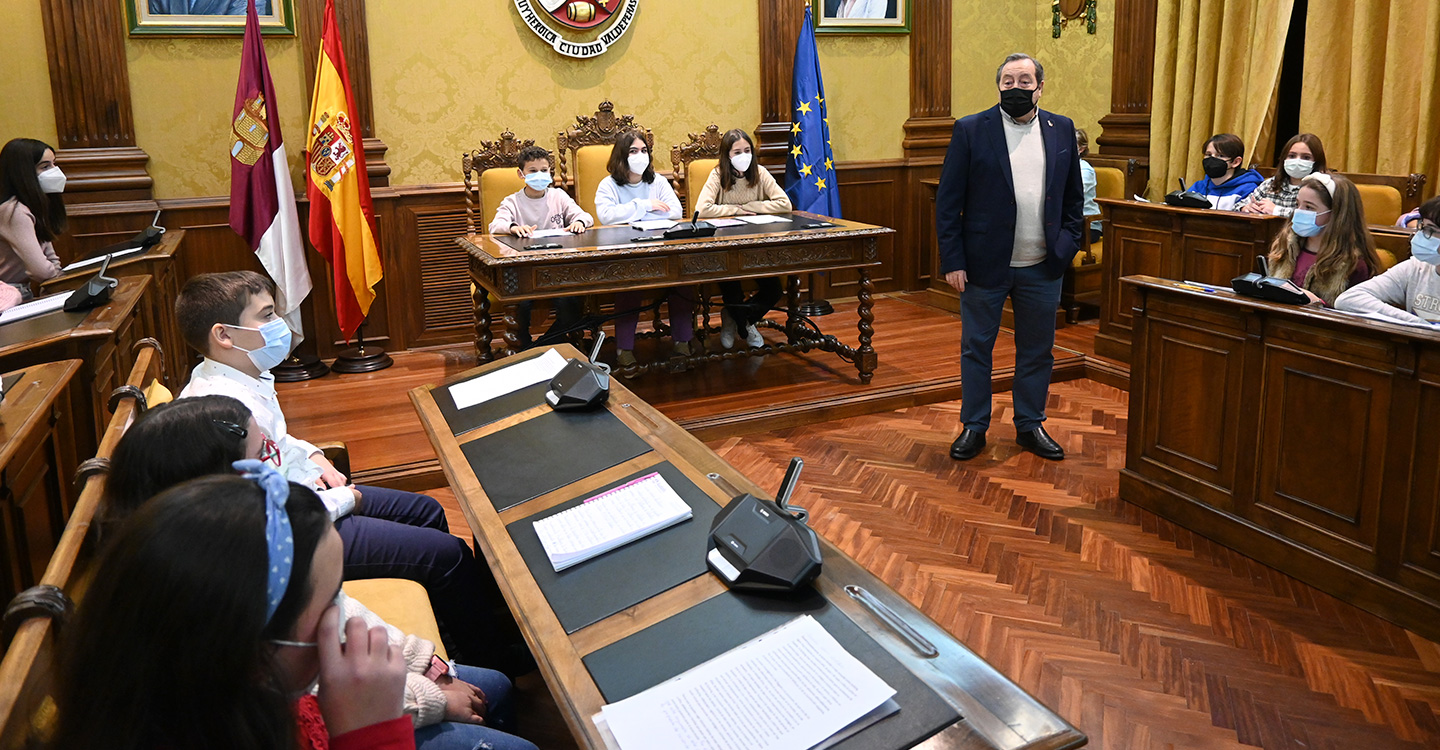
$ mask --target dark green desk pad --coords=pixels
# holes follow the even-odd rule
[[[894,698],[901,709],[834,746],[848,750],[913,747],[961,718],[958,712],[839,610],[812,589],[796,598],[782,598],[726,592],[588,655],[582,659],[608,704],[623,700],[686,671],[804,614],[812,615],[845,648],[896,691]]]
[[[568,635],[707,572],[704,556],[712,522],[721,507],[670,462],[663,462],[576,497],[553,508],[508,524],[507,528],[516,547]],[[556,574],[534,530],[535,522],[582,504],[588,498],[657,471],[692,509],[692,518]]]
[[[437,407],[454,435],[458,437],[463,434],[544,403],[544,394],[548,391],[549,381],[543,381],[503,396],[458,410],[449,388],[484,375],[474,375],[448,382],[431,390]],[[544,347],[505,358],[506,365],[490,371],[492,373],[543,355],[550,347]]]
[[[523,251],[534,245],[559,244],[562,249],[578,249],[630,244],[637,237],[655,237],[655,241],[660,241],[665,230],[642,231],[625,224],[592,229],[580,234],[533,239],[504,235],[493,235],[495,240],[517,250]],[[721,238],[750,236],[780,232],[809,231],[815,230],[801,230],[802,225],[823,222],[824,220],[790,214],[779,214],[775,217],[787,220],[783,223],[778,222],[758,225],[746,223],[738,226],[717,228],[714,237]],[[680,223],[688,223],[688,216]],[[824,227],[831,230],[836,227]]]
[[[461,445],[462,450],[481,485],[497,511],[502,511],[651,451],[649,445],[608,410],[591,412],[550,412]]]

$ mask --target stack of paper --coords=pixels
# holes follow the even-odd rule
[[[37,299],[12,307],[0,313],[0,325],[34,317],[58,310],[62,308],[73,292],[63,292]]]
[[[739,220],[754,225],[760,225],[774,223],[788,223],[789,219],[780,216],[766,215],[744,215],[733,217]]]
[[[652,473],[592,498],[580,505],[534,523],[534,528],[554,569],[558,572],[692,517],[692,509],[658,473]]]
[[[566,229],[560,227],[555,229],[537,229],[531,234],[531,238],[536,239],[540,239],[565,236],[573,234]]]
[[[630,227],[643,231],[652,231],[669,229],[675,226],[677,222],[666,219],[659,219],[655,220],[641,220],[630,222]]]
[[[540,356],[502,368],[482,376],[450,386],[449,391],[458,411],[517,391],[540,382],[549,381],[567,365],[568,361],[553,348]]]
[[[602,733],[607,731],[622,750],[789,750],[833,744],[837,734],[848,735],[868,725],[865,721],[893,711],[895,691],[838,643],[817,621],[807,614],[642,693],[604,707],[595,720]]]

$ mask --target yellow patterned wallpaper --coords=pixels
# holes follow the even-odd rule
[[[231,119],[242,44],[239,37],[169,39],[128,38],[127,47],[137,144],[147,152],[156,198],[226,195],[229,191],[229,158]],[[298,154],[303,150],[308,105],[298,42],[295,38],[266,38],[265,44],[280,111],[281,133],[299,186]]]
[[[1093,144],[1100,131],[1098,120],[1109,112],[1111,77],[1114,2],[1099,1],[1097,35],[1086,34],[1083,23],[1069,25],[1059,40],[1052,38],[1050,5],[1037,0],[995,4],[971,0],[955,0],[952,10],[953,26],[952,112],[957,118],[992,107],[999,101],[994,82],[995,69],[1008,53],[1024,52],[1037,58],[1046,68],[1046,91],[1041,101],[1044,108],[1072,118],[1077,126],[1087,130]]]
[[[5,13],[7,28],[0,45],[3,74],[0,79],[0,136],[0,144],[17,137],[35,138],[54,145],[58,141],[49,77],[43,20],[38,2],[6,3]]]
[[[837,161],[861,161],[902,158],[903,123],[909,118],[909,37],[900,35],[853,36],[822,36],[816,40],[826,92],[833,150]]]

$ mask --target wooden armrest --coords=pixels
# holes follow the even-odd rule
[[[331,442],[317,443],[315,445],[329,462],[343,475],[350,478],[350,460],[348,452],[348,448],[344,442],[335,441]]]

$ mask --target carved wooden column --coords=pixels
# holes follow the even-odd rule
[[[385,160],[387,146],[376,135],[374,123],[367,21],[365,0],[345,0],[336,4],[335,11],[347,64],[352,92],[357,110],[356,116],[360,123],[369,181],[372,188],[388,186],[391,171]],[[324,19],[325,0],[300,0],[296,4],[300,32],[303,38],[308,94],[312,96]]]
[[[788,154],[788,147],[792,118],[791,103],[794,55],[799,33],[803,23],[805,2],[801,0],[759,0],[760,33],[759,45],[762,121],[756,129],[755,136],[759,142],[759,158],[761,163],[773,172],[777,169],[783,174]]]
[[[1111,112],[1100,120],[1102,132],[1097,139],[1099,151],[1105,155],[1126,156],[1148,161],[1149,151],[1152,86],[1154,67],[1157,0],[1116,0],[1114,10],[1107,16],[1114,24]]]
[[[66,198],[70,204],[130,200],[149,200],[152,196],[153,181],[146,170],[147,154],[136,146],[126,53],[124,48],[125,30],[121,4],[112,0],[41,0],[58,140],[58,161],[67,175]]]
[[[952,27],[951,0],[927,0],[914,4],[910,42],[910,116],[904,124],[904,138],[902,145],[907,160],[932,158],[942,160],[949,143],[955,120],[951,114],[951,31]]]

